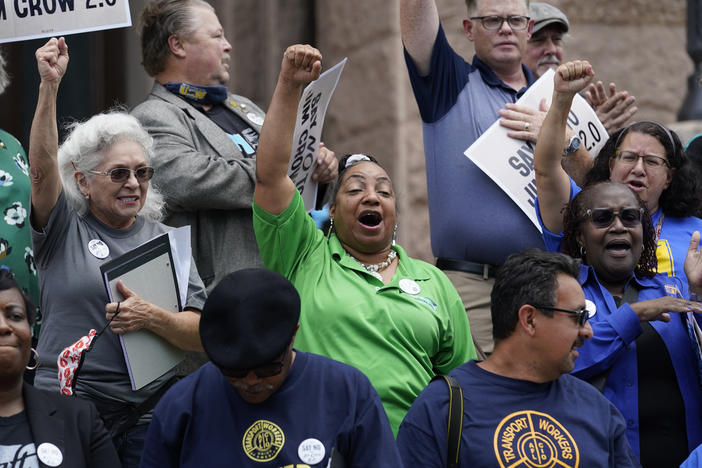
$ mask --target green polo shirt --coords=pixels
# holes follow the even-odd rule
[[[445,373],[476,356],[465,311],[460,297],[446,276],[434,266],[422,261],[409,258],[401,247],[395,245],[399,260],[397,272],[386,286],[347,254],[334,233],[328,241],[306,212],[301,197],[297,191],[291,203],[280,215],[274,216],[253,203],[254,229],[264,265],[288,277],[301,295],[301,326],[295,340],[296,348],[330,357],[354,366],[366,374],[379,394],[395,434],[404,416],[415,398],[437,372]]]

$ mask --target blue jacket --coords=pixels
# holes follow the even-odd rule
[[[639,438],[637,357],[635,340],[643,331],[638,317],[628,304],[616,307],[613,297],[599,282],[592,267],[582,265],[579,280],[586,297],[596,305],[596,314],[589,319],[595,335],[580,348],[573,373],[580,378],[587,379],[597,375],[611,368],[603,393],[619,410],[627,422],[627,436],[634,451],[640,455]],[[649,322],[663,340],[671,359],[684,404],[689,451],[693,449],[702,442],[702,394],[696,360],[682,314],[671,314],[670,322],[655,321]],[[676,277],[658,275],[653,278],[630,278],[639,285],[639,301],[658,298],[666,295],[688,297],[687,287]],[[700,315],[695,313],[697,319],[700,323]]]

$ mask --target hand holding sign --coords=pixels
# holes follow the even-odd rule
[[[591,65],[586,61],[573,61],[560,65],[556,70],[554,78],[554,99],[558,93],[565,95],[570,99],[575,95],[587,87],[594,77],[594,72]]]
[[[326,147],[323,142],[320,142],[316,163],[316,167],[311,177],[312,180],[321,184],[325,184],[330,183],[336,180],[338,176],[338,161],[334,152]]]
[[[542,99],[539,104],[539,109],[537,110],[528,106],[512,103],[506,103],[505,108],[498,111],[501,117],[499,121],[500,125],[510,130],[506,133],[509,137],[533,143],[536,143],[548,106],[545,99]]]
[[[320,143],[322,128],[327,107],[338,81],[346,61],[346,58],[338,64],[321,74],[319,78],[309,84],[303,91],[297,110],[297,117],[293,139],[293,146],[288,168],[288,175],[302,196],[307,210],[314,209],[317,192],[317,182],[324,183],[334,180],[338,172],[338,163],[334,154]]]
[[[69,59],[68,48],[64,38],[60,37],[60,39],[52,38],[43,46],[36,51],[35,55],[37,62],[37,66],[42,83],[48,83],[58,85],[66,71]]]
[[[503,190],[509,195],[532,221],[536,227],[540,229],[534,210],[536,193],[534,166],[534,146],[531,141],[520,141],[508,136],[509,129],[497,121],[485,132],[464,153]],[[566,112],[573,134],[578,135],[584,148],[592,154],[596,154],[607,139],[608,135],[599,121],[594,111],[581,96],[570,94],[572,105],[568,102]],[[554,91],[554,70],[547,70],[524,94],[515,105],[534,109],[528,114],[522,115],[529,119],[534,118],[537,108],[544,109],[544,99],[548,105],[552,96],[558,95]],[[563,146],[563,134],[556,145],[559,167]],[[517,111],[520,107],[510,106],[506,109],[513,113],[513,117],[518,121]],[[520,124],[522,130],[527,120],[522,120]],[[569,68],[568,77],[575,77],[575,73],[571,74]],[[560,82],[566,82],[561,75]],[[532,125],[529,120],[529,131]]]

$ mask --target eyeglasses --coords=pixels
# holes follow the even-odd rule
[[[470,17],[471,20],[480,20],[482,27],[488,30],[497,30],[501,28],[504,22],[507,22],[511,29],[515,31],[525,30],[528,26],[530,19],[528,16],[512,16],[504,17],[493,15],[488,16],[484,16]]]
[[[635,227],[641,224],[644,209],[640,207],[638,208],[624,208],[620,210],[615,210],[611,208],[601,208],[589,209],[586,211],[586,215],[597,228],[607,228],[613,223],[616,216],[618,216],[625,227]]]
[[[636,165],[639,159],[643,159],[644,163],[647,168],[656,169],[660,168],[664,166],[669,166],[669,162],[665,159],[661,157],[653,155],[640,155],[634,152],[628,151],[622,151],[620,150],[615,152],[615,156],[619,159],[621,163],[627,166],[631,166]]]
[[[143,166],[133,170],[122,167],[113,169],[109,171],[100,171],[90,170],[89,173],[105,176],[109,176],[112,182],[117,183],[123,183],[128,180],[132,172],[135,174],[136,179],[140,182],[147,182],[154,176],[154,168],[147,166]]]
[[[585,308],[578,310],[574,310],[556,307],[548,306],[533,306],[538,309],[548,310],[566,313],[573,315],[574,319],[578,326],[582,327],[586,324],[588,320],[590,315],[589,311]]]
[[[270,363],[254,368],[242,370],[234,370],[222,369],[222,373],[227,377],[242,379],[246,377],[251,371],[259,378],[268,378],[280,374],[284,366],[287,355],[289,351],[289,346],[280,361]]]

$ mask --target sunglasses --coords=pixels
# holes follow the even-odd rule
[[[132,172],[133,172],[136,178],[140,182],[147,182],[154,176],[154,168],[149,166],[143,166],[133,170],[123,167],[116,168],[109,171],[100,171],[90,170],[89,173],[105,176],[109,176],[112,182],[117,183],[123,183],[128,180]]]
[[[641,224],[644,211],[644,209],[640,207],[638,208],[624,208],[620,210],[615,210],[611,208],[601,208],[589,209],[586,211],[586,215],[596,228],[607,228],[614,222],[614,218],[618,216],[622,223],[626,227],[635,227]]]
[[[533,306],[538,309],[542,309],[566,313],[573,315],[575,321],[578,326],[582,327],[586,324],[588,320],[590,315],[589,311],[585,308],[578,310],[574,310],[568,309],[549,306]]]
[[[282,372],[289,349],[287,348],[281,360],[259,366],[255,368],[240,370],[228,370],[222,369],[222,373],[227,377],[242,379],[246,377],[251,371],[259,378],[268,378],[279,374]]]

